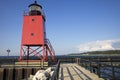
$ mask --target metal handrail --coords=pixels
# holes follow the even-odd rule
[[[79,58],[81,60],[77,63],[79,64],[87,69],[89,69],[90,71],[93,72],[94,69],[95,69],[95,67],[96,67],[97,70],[94,73],[96,73],[99,77],[102,77],[101,74],[105,74],[106,76],[109,76],[110,75],[112,79],[116,79],[117,77],[116,77],[116,71],[115,71],[115,67],[117,67],[117,66],[113,65],[114,64],[114,59],[111,58],[111,57],[109,57],[109,60],[103,61],[102,60],[99,60],[103,58],[100,58],[97,60],[95,61],[94,58],[86,58],[84,59],[84,58]],[[103,68],[103,67],[110,67],[111,68],[111,70],[109,70],[111,72],[111,75],[104,72],[105,72],[100,70],[101,67]],[[96,64],[96,66],[93,66],[93,64]],[[117,60],[117,61],[120,61],[120,60]],[[105,62],[105,63],[102,63],[102,62]],[[118,64],[118,67],[120,68]],[[107,70],[106,68],[105,70]],[[103,78],[105,78],[104,76]],[[93,68],[94,67],[94,69]],[[107,58],[106,58],[107,59]],[[107,62],[106,61],[107,61]],[[96,72],[97,72],[97,73]],[[119,72],[118,73],[119,73]]]
[[[30,15],[28,10],[24,10],[23,13],[24,16],[29,16]],[[45,14],[43,10],[40,11],[42,16],[43,16],[44,20],[46,20],[46,18]],[[37,15],[37,11],[35,14]]]
[[[51,78],[51,80],[58,80],[59,73],[60,61],[58,61],[58,62],[55,69],[53,74]]]
[[[46,42],[50,47],[53,52],[54,56],[55,55],[55,51],[51,44],[52,43],[48,40],[50,39],[45,39]]]

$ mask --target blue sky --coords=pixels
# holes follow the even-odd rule
[[[43,6],[43,9],[46,15],[46,28],[47,36],[50,40],[55,50],[57,55],[78,52],[82,52],[92,50],[97,46],[95,45],[93,49],[93,46],[97,41],[97,45],[100,47],[94,50],[101,50],[101,43],[103,48],[107,45],[103,45],[106,43],[104,42],[109,43],[109,47],[105,48],[108,49],[120,49],[120,4],[120,0],[37,0],[37,2]],[[6,51],[8,48],[11,49],[11,55],[19,55],[20,44],[21,40],[22,25],[23,19],[23,11],[28,9],[28,5],[34,2],[34,0],[1,0],[0,3],[0,55],[6,55]],[[117,48],[111,45],[118,43],[117,44]],[[90,46],[87,49],[86,46]],[[92,49],[91,48],[92,45]]]

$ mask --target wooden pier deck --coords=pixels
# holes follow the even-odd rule
[[[92,73],[84,68],[75,63],[61,63],[60,65],[59,76],[59,80],[105,80],[103,78],[99,78],[96,74]]]

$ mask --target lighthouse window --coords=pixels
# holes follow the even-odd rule
[[[31,36],[34,36],[34,33],[31,33]]]
[[[35,19],[32,19],[32,21],[35,21]]]
[[[40,11],[41,8],[38,6],[34,6],[36,5],[32,6],[31,6],[29,10],[30,11],[34,11],[35,10]]]

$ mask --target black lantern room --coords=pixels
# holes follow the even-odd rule
[[[34,3],[29,5],[28,8],[29,6],[29,15],[34,15],[32,16],[37,15],[42,15],[42,6],[36,3],[38,2],[36,0]]]

